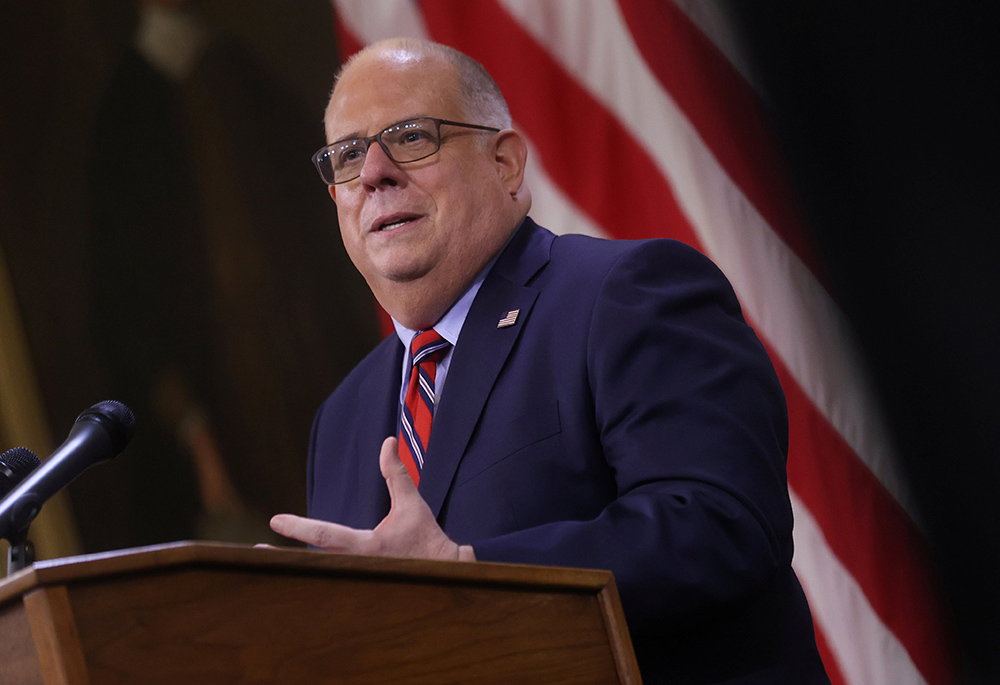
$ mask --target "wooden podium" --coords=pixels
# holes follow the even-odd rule
[[[569,683],[573,685],[641,682],[612,576],[609,572],[502,564],[442,562],[335,555],[310,551],[199,543],[174,544],[39,562],[0,582],[0,683],[90,684],[125,683],[192,685],[203,683],[427,683]]]

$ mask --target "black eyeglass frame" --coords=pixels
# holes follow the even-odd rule
[[[502,130],[498,128],[448,120],[434,117],[417,117],[396,122],[373,136],[354,138],[346,138],[322,147],[312,156],[312,160],[325,184],[332,186],[352,181],[360,176],[360,166],[358,175],[332,182],[327,179],[327,174],[324,170],[323,161],[337,146],[349,141],[363,141],[366,156],[372,143],[377,142],[389,159],[398,164],[405,164],[423,160],[439,152],[442,145],[441,126],[446,125],[462,127],[471,129],[488,131],[496,133]],[[434,150],[417,158],[403,161],[397,160],[382,140],[384,134],[409,123],[418,121],[433,121],[436,127],[437,145]],[[332,165],[327,165],[331,178],[333,174]]]

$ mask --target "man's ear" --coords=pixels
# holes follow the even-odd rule
[[[523,182],[527,157],[527,147],[525,139],[518,131],[511,129],[506,129],[497,134],[494,151],[494,156],[501,182],[509,195],[515,196],[521,188]]]
[[[329,185],[328,188],[328,192],[332,200],[336,203],[336,187],[333,185]]]

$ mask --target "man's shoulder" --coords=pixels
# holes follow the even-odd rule
[[[688,258],[700,260],[709,259],[696,249],[680,241],[668,238],[612,239],[581,234],[563,234],[554,236],[551,253],[553,257],[576,259],[589,259],[613,262],[629,254],[640,255],[652,254],[674,256],[679,259]]]
[[[527,217],[499,259],[492,273],[520,283],[554,278],[557,282],[582,283],[598,281],[617,267],[627,271],[631,269],[644,269],[652,265],[660,274],[669,278],[671,267],[678,266],[682,272],[688,268],[717,270],[709,259],[692,247],[673,239],[612,239],[572,233],[555,234]]]
[[[680,241],[662,238],[654,239],[607,239],[578,234],[556,235],[552,242],[549,255],[549,267],[562,275],[581,280],[604,280],[613,270],[622,273],[647,273],[661,280],[671,281],[682,280],[694,274],[710,274],[714,277],[722,277],[721,271],[709,258],[696,249]]]
[[[670,239],[610,240],[580,235],[567,234],[554,237],[551,243],[546,267],[530,284],[545,293],[547,299],[557,298],[560,311],[567,309],[591,310],[606,302],[640,302],[652,312],[664,302],[680,302],[694,298],[701,302],[713,302],[732,316],[742,319],[742,312],[737,298],[727,277],[712,260],[696,249],[682,242]]]

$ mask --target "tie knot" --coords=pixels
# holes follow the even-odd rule
[[[419,332],[415,335],[411,344],[411,362],[413,366],[423,362],[436,362],[441,359],[451,345],[448,341],[443,338],[433,329]]]

